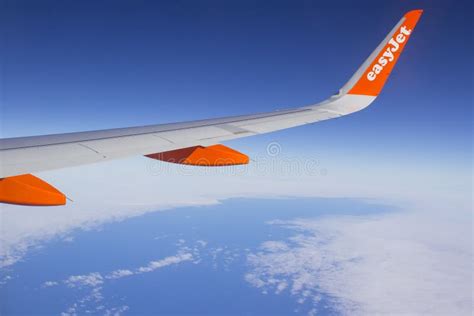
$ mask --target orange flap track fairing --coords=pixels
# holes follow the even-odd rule
[[[249,157],[237,151],[223,145],[217,144],[209,147],[197,146],[185,148],[148,155],[146,157],[167,162],[187,165],[211,167],[224,166],[240,165],[249,163]]]
[[[14,176],[12,177],[0,178],[0,202],[4,203],[13,204],[33,206],[54,206],[66,204],[66,196],[48,183],[30,174],[26,174],[24,175]]]

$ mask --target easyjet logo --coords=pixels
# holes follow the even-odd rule
[[[369,81],[374,81],[379,73],[381,73],[384,68],[387,64],[395,59],[394,53],[398,51],[400,47],[400,45],[406,41],[412,30],[407,29],[406,26],[402,26],[400,29],[398,34],[390,39],[386,48],[381,57],[379,58],[377,63],[373,65],[372,70],[366,74]]]

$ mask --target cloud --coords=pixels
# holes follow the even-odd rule
[[[61,240],[74,242],[68,235],[76,229],[93,229],[105,223],[119,221],[147,213],[191,206],[202,206],[216,204],[225,199],[236,197],[278,196],[282,191],[292,195],[291,184],[286,181],[269,185],[273,182],[266,178],[257,179],[249,175],[235,175],[230,168],[208,170],[203,174],[201,169],[194,168],[185,173],[179,167],[169,164],[163,174],[149,171],[147,159],[137,158],[114,161],[43,173],[38,175],[68,195],[75,202],[70,202],[65,206],[40,208],[10,205],[0,205],[0,217],[2,221],[0,233],[0,266],[9,266],[21,259],[29,249],[35,248],[38,244],[59,236]],[[301,190],[300,195],[306,194]]]
[[[300,219],[289,221],[272,221],[269,225],[278,225],[294,232],[291,237],[283,241],[268,241],[263,243],[259,250],[248,255],[247,260],[251,268],[245,277],[247,282],[264,292],[272,291],[277,294],[287,291],[300,304],[310,302],[312,306],[307,314],[313,314],[323,307],[321,297],[326,297],[333,302],[337,312],[348,315],[387,314],[467,315],[472,313],[472,241],[465,241],[471,232],[471,223],[464,223],[453,220],[442,221],[435,211],[431,213],[432,217],[427,219],[423,212],[407,212],[374,217],[333,217],[321,219]],[[451,230],[448,239],[444,230]]]
[[[148,265],[141,267],[140,267],[135,270],[135,274],[146,273],[151,272],[160,268],[185,261],[189,261],[193,259],[193,255],[190,253],[183,253],[175,256],[168,257],[164,259],[156,261],[152,261],[148,263]]]
[[[4,285],[8,283],[8,281],[13,279],[14,278],[10,275],[6,275],[0,278],[0,285]]]
[[[375,164],[366,169],[359,169],[341,162],[320,161],[314,166],[315,170],[305,170],[307,161],[313,161],[315,157],[299,154],[295,157],[287,156],[284,151],[277,156],[265,156],[261,159],[263,153],[250,153],[255,161],[251,165],[232,168],[196,168],[163,163],[140,157],[113,161],[41,173],[37,175],[51,183],[74,200],[65,206],[41,208],[9,205],[0,205],[1,228],[0,233],[0,266],[12,265],[23,257],[29,250],[46,241],[59,236],[66,241],[74,241],[67,235],[77,229],[93,229],[105,223],[123,220],[150,212],[162,211],[187,206],[202,206],[220,203],[225,199],[243,197],[251,198],[260,197],[271,198],[290,197],[340,197],[387,198],[387,192],[392,199],[421,199],[435,195],[466,195],[470,187],[470,179],[464,171],[451,168],[447,170],[426,170],[419,166],[380,166]],[[294,163],[300,171],[287,173],[286,162]],[[439,183],[436,188],[427,187],[425,183]],[[320,169],[325,169],[325,174],[319,173]]]
[[[122,278],[128,276],[134,275],[134,272],[130,270],[124,269],[118,269],[120,270],[116,270],[110,273],[106,278],[111,279],[117,279]]]
[[[270,252],[274,252],[286,250],[288,249],[288,244],[284,242],[280,241],[267,241],[263,243],[262,243],[260,247],[265,250]]]
[[[117,307],[108,309],[104,311],[104,315],[107,316],[117,316],[121,315],[125,312],[129,310],[129,306],[125,305]]]
[[[46,281],[45,283],[44,281],[43,287],[50,287],[58,285],[58,282],[54,281]]]
[[[121,315],[129,309],[127,305],[106,308],[102,291],[108,280],[115,280],[143,273],[148,273],[167,266],[174,265],[184,262],[193,260],[193,254],[184,252],[182,248],[175,256],[169,256],[159,260],[151,261],[144,266],[133,269],[119,269],[111,272],[104,275],[98,272],[94,272],[82,275],[73,275],[61,281],[45,281],[41,287],[46,288],[56,286],[64,285],[69,288],[78,290],[87,289],[87,293],[70,306],[61,315],[74,315],[94,312],[106,315]]]
[[[169,164],[166,173],[151,173],[145,159],[134,158],[44,173],[39,176],[52,183],[75,201],[63,207],[38,208],[1,205],[0,260],[2,266],[12,265],[23,257],[28,250],[54,237],[74,241],[67,235],[77,229],[93,229],[105,223],[122,220],[150,212],[167,210],[179,207],[217,204],[228,198],[243,197],[251,198],[314,197],[355,197],[383,199],[385,203],[401,206],[403,213],[376,218],[362,218],[338,217],[317,221],[273,222],[295,231],[291,239],[268,241],[262,244],[260,251],[249,254],[248,259],[252,269],[244,279],[262,290],[283,294],[290,293],[302,304],[311,301],[314,306],[308,313],[315,314],[325,295],[337,301],[342,312],[377,313],[411,311],[415,313],[442,313],[450,311],[462,313],[471,308],[470,293],[472,248],[472,223],[472,180],[469,172],[455,168],[437,169],[417,165],[383,166],[375,164],[354,166],[337,162],[332,165],[324,165],[327,172],[324,176],[280,174],[273,169],[263,176],[260,172],[233,173],[228,168],[208,170],[203,174],[193,169],[183,173],[180,168]],[[156,260],[134,269],[120,269],[106,274],[94,273],[72,276],[65,280],[45,282],[44,287],[65,285],[73,289],[90,288],[89,296],[83,297],[84,301],[101,301],[101,287],[110,280],[153,271],[167,265],[184,261],[201,262],[195,250],[181,252],[189,256]],[[222,263],[230,262],[236,255],[235,251],[227,248],[216,248],[208,251],[213,263],[217,263],[216,256],[222,256]]]
[[[62,314],[63,316],[80,314],[97,313],[107,315],[120,315],[128,311],[130,307],[126,305],[120,306],[107,306],[107,300],[103,294],[103,289],[110,285],[110,282],[143,274],[152,272],[169,266],[176,265],[186,262],[196,264],[201,263],[206,264],[210,264],[217,269],[219,264],[225,270],[242,252],[238,248],[234,249],[227,247],[207,247],[208,241],[200,239],[195,241],[191,244],[181,243],[175,255],[165,257],[161,259],[150,261],[140,266],[132,268],[122,268],[114,270],[110,272],[93,272],[80,275],[72,275],[62,280],[50,281],[46,281],[40,286],[45,289],[52,287],[64,286],[68,289],[79,293],[79,298],[68,307]],[[280,286],[282,290],[286,286],[282,283]]]
[[[64,281],[64,282],[67,286],[72,288],[77,287],[89,286],[90,287],[95,287],[99,285],[103,284],[103,278],[101,274],[96,272],[85,275],[75,275],[71,276],[65,280]]]
[[[197,240],[196,243],[202,247],[206,247],[208,243],[206,241],[202,240]]]
[[[193,255],[190,253],[183,253],[181,252],[174,256],[170,256],[160,260],[150,261],[147,265],[139,267],[135,269],[117,269],[103,276],[101,273],[95,272],[83,275],[72,275],[61,282],[71,288],[82,287],[96,287],[103,284],[106,279],[118,279],[139,274],[151,272],[164,267],[180,263],[185,261],[189,261],[193,260]],[[56,281],[47,281],[43,283],[43,287],[49,287],[58,285],[60,283]]]

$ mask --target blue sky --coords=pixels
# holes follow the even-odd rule
[[[425,11],[414,35],[379,99],[369,109],[353,116],[265,136],[234,142],[235,146],[245,150],[258,147],[270,139],[279,139],[291,152],[330,152],[333,158],[351,151],[355,158],[409,162],[422,165],[436,161],[444,166],[470,167],[471,152],[472,88],[472,40],[472,3],[453,1],[367,2],[354,4],[350,2],[274,1],[175,1],[165,2],[143,1],[80,1],[9,1],[4,12],[6,39],[2,54],[5,61],[2,110],[2,136],[9,137],[163,123],[265,111],[314,103],[337,91],[406,11],[422,7]]]

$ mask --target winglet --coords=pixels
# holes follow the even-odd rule
[[[402,18],[386,37],[372,53],[341,90],[339,94],[350,94],[376,96],[379,94],[403,50],[424,10],[413,10],[405,14]]]

